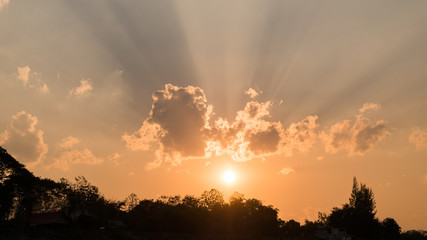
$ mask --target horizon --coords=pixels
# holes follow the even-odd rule
[[[396,1],[360,2],[318,1],[208,1],[116,2],[111,0],[77,1],[50,1],[44,2],[0,0],[0,55],[4,62],[0,66],[0,145],[37,176],[56,180],[84,176],[108,198],[120,200],[133,193],[144,199],[155,199],[163,195],[200,195],[204,190],[217,189],[228,198],[235,191],[279,209],[279,218],[316,221],[318,212],[328,212],[348,201],[353,176],[374,190],[378,218],[393,217],[404,230],[427,229],[427,107],[427,45],[427,27],[426,2],[418,1],[407,3]]]

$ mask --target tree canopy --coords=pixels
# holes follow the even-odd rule
[[[278,210],[270,205],[264,205],[262,201],[254,198],[247,198],[241,193],[236,192],[226,201],[222,193],[214,188],[203,192],[199,197],[191,195],[162,196],[157,199],[140,199],[137,195],[132,193],[122,201],[114,201],[106,199],[99,191],[99,189],[82,176],[78,176],[72,181],[63,178],[58,182],[48,179],[36,177],[21,164],[8,154],[6,150],[0,147],[0,227],[5,224],[27,227],[31,216],[38,213],[61,212],[76,226],[95,229],[101,227],[109,227],[112,219],[120,220],[124,222],[128,229],[139,232],[186,234],[199,234],[242,236],[266,236],[289,239],[319,239],[320,235],[332,237],[333,229],[339,229],[356,239],[382,239],[386,240],[403,239],[418,239],[427,240],[426,232],[411,230],[401,234],[401,228],[393,218],[386,218],[381,222],[376,216],[376,205],[372,189],[354,179],[349,201],[341,206],[333,208],[330,213],[320,213],[316,221],[305,221],[303,225],[293,219],[283,220],[278,217]]]

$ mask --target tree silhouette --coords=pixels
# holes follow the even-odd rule
[[[381,224],[383,228],[383,239],[392,240],[396,240],[400,239],[401,228],[393,218],[385,218],[381,223]]]
[[[137,196],[136,194],[132,193],[124,200],[124,204],[122,210],[126,212],[130,212],[133,209],[139,204],[140,200]]]
[[[373,191],[364,184],[359,184],[354,176],[351,195],[349,199],[349,203],[345,204],[340,208],[335,207],[327,218],[327,224],[332,227],[344,228],[350,234],[359,238],[372,239],[380,239],[382,232],[382,228],[379,220],[375,217],[376,213],[376,206]]]
[[[253,198],[245,198],[243,194],[235,192],[226,203],[222,193],[215,189],[203,192],[200,197],[189,195],[161,196],[157,200],[149,199],[140,200],[135,194],[131,194],[123,201],[114,201],[104,198],[97,187],[93,185],[83,176],[76,177],[74,182],[62,179],[58,182],[47,179],[36,177],[21,164],[8,154],[6,150],[0,147],[0,228],[3,223],[12,223],[18,226],[28,226],[28,220],[32,214],[61,211],[73,221],[74,226],[82,228],[97,228],[101,226],[108,226],[108,219],[122,219],[130,229],[144,233],[163,234],[192,234],[198,238],[204,238],[207,234],[216,238],[231,239],[235,238],[248,239],[259,239],[265,236],[283,237],[287,239],[317,239],[319,230],[324,232],[333,228],[344,228],[354,239],[376,239],[391,240],[400,239],[405,240],[416,239],[427,240],[425,232],[412,230],[401,234],[399,225],[393,218],[387,218],[380,222],[376,217],[376,205],[372,189],[354,179],[351,193],[348,202],[340,207],[334,207],[329,215],[319,213],[319,218],[316,222],[307,221],[302,225],[294,220],[282,221],[278,216],[278,210],[270,205],[264,205],[261,200]]]
[[[212,210],[215,208],[220,207],[225,203],[224,198],[222,193],[216,189],[212,189],[209,191],[204,191],[201,197],[200,201],[203,207],[207,208],[208,210]]]

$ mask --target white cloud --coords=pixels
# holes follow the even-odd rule
[[[294,169],[293,169],[289,167],[286,167],[280,170],[280,172],[281,175],[288,175],[293,172],[295,172]]]
[[[61,140],[59,144],[60,147],[65,149],[69,149],[71,148],[80,142],[80,140],[74,137],[70,136],[67,137],[62,139]]]
[[[65,171],[69,170],[70,164],[76,164],[80,163],[87,164],[98,164],[103,162],[103,159],[96,157],[89,149],[85,148],[86,149],[79,150],[75,149],[67,151],[61,152],[58,157],[54,158],[53,162],[48,166],[50,167],[54,167],[62,170]]]
[[[252,99],[260,95],[261,93],[262,95],[262,91],[259,91],[259,92],[252,88],[249,88],[246,92],[245,90],[245,94],[249,96]]]
[[[79,86],[75,88],[70,91],[70,96],[84,96],[91,92],[93,88],[91,83],[90,80],[91,79],[82,79],[80,82],[80,86]]]
[[[27,66],[23,67],[18,67],[16,77],[18,81],[22,82],[23,86],[33,89],[35,89],[42,93],[46,93],[50,91],[46,84],[42,82],[41,78],[41,74],[37,72],[32,72],[30,68]]]
[[[1,9],[7,5],[9,4],[10,0],[0,0],[0,9]]]
[[[369,110],[379,110],[381,107],[381,105],[373,103],[365,103],[362,108],[359,109],[359,112],[363,113]]]
[[[416,127],[412,129],[412,132],[409,138],[409,140],[410,142],[415,144],[418,149],[427,147],[427,129],[422,130],[422,129]]]
[[[43,136],[44,132],[36,128],[38,121],[37,117],[25,112],[26,111],[21,111],[14,115],[10,124],[6,128],[0,135],[0,145],[4,145],[5,148],[19,161],[30,166],[37,164],[45,157],[48,150],[48,145],[44,141]]]
[[[120,164],[120,162],[122,155],[116,152],[117,153],[111,154],[113,155],[108,156],[108,159],[112,161],[114,165],[119,166]]]
[[[65,171],[68,171],[72,165],[79,164],[87,164],[91,165],[98,164],[104,162],[103,158],[97,157],[87,148],[80,144],[81,140],[71,136],[67,136],[69,137],[62,138],[58,144],[55,152],[52,158],[50,158],[44,162],[44,166],[48,169],[52,167]],[[116,154],[112,156],[116,159]]]

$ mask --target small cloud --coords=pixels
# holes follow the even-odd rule
[[[246,92],[245,90],[245,94],[249,96],[252,99],[260,95],[261,93],[262,95],[262,91],[259,91],[259,92],[252,88],[249,88]]]
[[[86,149],[78,150],[77,149],[61,152],[58,157],[55,158],[49,167],[54,167],[62,170],[65,171],[69,170],[70,164],[76,164],[81,163],[94,165],[92,164],[98,164],[103,162],[103,159],[96,157],[89,149],[85,148]]]
[[[8,149],[9,152],[21,162],[30,166],[38,164],[46,155],[48,151],[48,145],[44,141],[43,137],[44,133],[43,131],[36,128],[38,121],[37,117],[25,112],[26,111],[21,111],[14,115],[11,122],[1,134],[0,132],[0,145],[4,145],[4,147]]]
[[[317,159],[319,161],[323,161],[324,160],[324,156],[318,156]]]
[[[363,113],[369,110],[379,110],[381,107],[381,105],[373,103],[365,103],[362,108],[359,109],[359,112],[362,113]]]
[[[31,69],[27,66],[23,67],[18,67],[18,74],[17,76],[18,80],[22,81],[23,85],[25,86],[27,85],[29,80],[29,76]]]
[[[61,140],[59,144],[60,147],[65,149],[69,149],[73,147],[80,142],[80,140],[74,137],[70,136],[67,137],[62,139]]]
[[[206,161],[204,165],[206,166],[206,167],[212,164],[210,163],[212,162],[207,161],[207,163]]]
[[[50,91],[46,84],[42,82],[41,78],[41,74],[37,72],[31,72],[31,69],[27,66],[23,67],[18,67],[16,77],[18,81],[22,82],[23,86],[33,89],[35,89],[42,93],[46,93]]]
[[[120,164],[121,154],[120,154],[116,152],[116,153],[113,154],[108,157],[108,159],[112,161],[114,165],[119,166]]]
[[[91,165],[98,164],[105,161],[101,158],[95,156],[89,149],[79,144],[82,141],[72,136],[67,136],[69,137],[62,138],[58,144],[52,158],[47,159],[44,163],[45,168],[49,169],[52,167],[59,169],[63,171],[68,171],[71,165],[78,164],[87,164]]]
[[[134,173],[136,172],[132,171],[128,173],[128,176],[134,176],[136,174]]]
[[[377,104],[366,104],[359,110],[361,114],[357,114],[354,121],[346,120],[337,123],[331,126],[328,133],[322,131],[321,137],[326,143],[325,148],[326,152],[335,153],[339,150],[342,149],[348,150],[350,156],[353,155],[363,155],[368,151],[372,149],[390,133],[388,130],[388,124],[382,120],[373,123],[367,118],[363,114],[368,109],[377,109]]]
[[[410,135],[409,140],[410,142],[415,144],[417,148],[417,149],[426,148],[427,146],[427,129],[425,129],[423,130],[417,127],[416,127],[412,129],[412,133]]]
[[[288,167],[281,169],[280,172],[281,175],[286,175],[284,176],[291,174],[289,173],[295,172],[294,169],[290,168],[291,167]]]
[[[0,9],[1,9],[7,5],[9,4],[10,0],[0,0]]]
[[[90,84],[90,79],[82,79],[80,82],[80,86],[79,86],[75,88],[70,91],[70,96],[82,96],[86,95],[90,92],[91,92],[93,88],[91,82]]]
[[[160,126],[161,125],[150,123],[146,120],[141,127],[141,128],[130,135],[126,133],[121,137],[124,142],[126,143],[126,147],[134,151],[138,150],[142,150],[145,151],[149,150],[153,143],[157,141],[164,133],[164,132]]]

